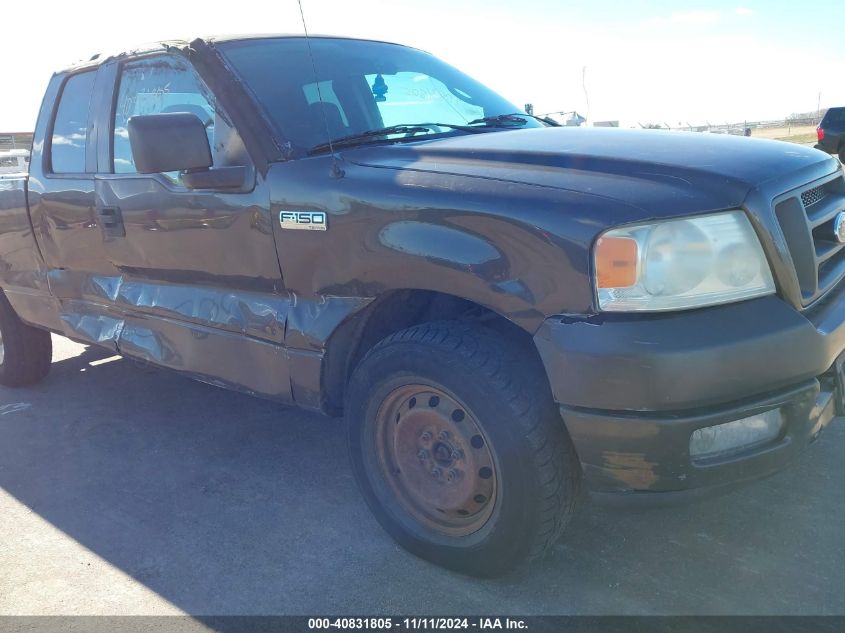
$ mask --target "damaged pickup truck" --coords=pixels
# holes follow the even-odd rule
[[[773,141],[658,131],[564,128],[526,114],[486,87],[426,53],[394,44],[338,38],[310,38],[293,37],[263,37],[176,42],[92,60],[57,73],[49,83],[35,130],[29,176],[0,184],[0,383],[23,386],[45,378],[51,362],[50,331],[222,386],[346,418],[352,466],[366,500],[385,529],[414,554],[469,574],[491,575],[550,550],[565,528],[582,484],[592,491],[651,499],[729,487],[783,469],[843,411],[843,353],[845,343],[845,183],[839,163],[821,151]]]

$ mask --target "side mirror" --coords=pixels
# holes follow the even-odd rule
[[[185,113],[169,113],[166,114],[142,115],[131,117],[128,122],[128,130],[130,145],[136,169],[139,173],[148,174],[177,171],[208,170],[212,165],[212,158],[205,128],[200,120],[195,114]]]
[[[183,112],[133,116],[128,121],[129,140],[135,166],[139,173],[148,174],[176,171],[181,172],[182,185],[190,189],[238,189],[244,187],[249,173],[247,168],[242,166],[230,166],[214,169],[205,126],[195,114]]]

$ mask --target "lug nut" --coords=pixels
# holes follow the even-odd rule
[[[441,431],[438,436],[440,441],[447,441],[449,438],[449,433],[446,431]]]
[[[421,461],[425,461],[428,457],[428,451],[424,449],[422,449],[418,452],[417,456]]]
[[[421,440],[422,440],[426,442],[431,441],[432,437],[432,435],[429,431],[425,431],[420,435]]]
[[[461,474],[461,471],[453,468],[448,471],[447,476],[447,480],[451,482],[456,480],[460,478]]]
[[[436,468],[432,469],[431,474],[435,479],[440,479],[442,474],[442,472],[440,468]]]

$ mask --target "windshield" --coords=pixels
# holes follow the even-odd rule
[[[465,125],[482,118],[520,112],[514,105],[473,79],[425,52],[389,43],[329,38],[312,38],[313,66],[305,37],[244,40],[221,43],[218,47],[234,70],[254,93],[281,136],[297,150],[305,151],[333,140],[387,127],[437,123],[444,124],[413,135],[414,141],[441,134],[464,134],[469,132],[445,126]],[[543,125],[527,116],[519,127],[539,127]],[[503,125],[494,129],[505,129],[512,126]]]

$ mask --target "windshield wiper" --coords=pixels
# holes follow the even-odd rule
[[[414,135],[418,133],[435,131],[439,128],[446,128],[474,133],[479,133],[479,129],[465,125],[459,125],[443,123],[414,123],[416,124],[395,125],[345,136],[331,141],[319,144],[311,148],[307,153],[311,154],[337,147],[341,147],[359,144],[374,138],[398,134]]]
[[[555,121],[541,117],[524,113],[510,113],[480,118],[469,122],[469,125],[484,125],[494,127],[509,127],[525,125],[528,118],[533,118],[547,125],[555,127],[560,125]]]

